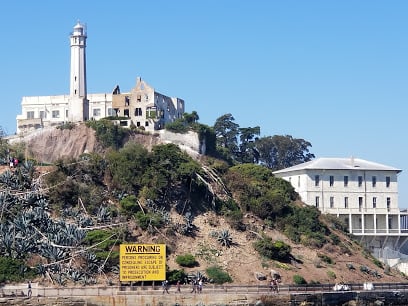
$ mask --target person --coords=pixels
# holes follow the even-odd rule
[[[163,291],[163,295],[166,291],[169,295],[168,286],[168,281],[166,280],[165,279],[162,283]]]
[[[31,298],[32,294],[32,290],[31,281],[29,281],[28,284],[28,290],[27,294],[28,298]]]
[[[271,281],[271,291],[276,292],[274,293],[278,293],[279,292],[278,287],[278,283],[276,279],[274,277]]]
[[[196,293],[197,289],[197,282],[194,278],[194,280],[192,280],[192,289],[191,293]]]
[[[203,283],[201,279],[200,279],[198,283],[198,292],[201,293],[202,293]]]
[[[175,291],[181,293],[181,288],[180,281],[177,281],[176,285],[177,291]]]

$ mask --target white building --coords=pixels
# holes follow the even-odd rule
[[[371,250],[375,256],[385,260],[389,260],[389,254],[385,255],[383,250],[390,250],[394,253],[400,252],[408,254],[408,235],[407,212],[401,212],[398,206],[398,175],[401,171],[400,169],[356,158],[319,158],[308,162],[274,172],[274,175],[289,181],[298,193],[304,203],[317,207],[322,213],[333,214],[345,221],[349,231]]]
[[[70,37],[71,58],[70,65],[70,95],[42,96],[22,97],[22,113],[17,116],[17,134],[24,134],[36,129],[51,126],[60,125],[67,122],[80,122],[92,119],[98,120],[105,117],[121,117],[120,123],[124,126],[137,126],[149,131],[163,128],[165,124],[181,117],[184,112],[184,100],[177,98],[171,98],[158,93],[138,77],[136,86],[131,93],[121,95],[118,85],[112,93],[87,94],[86,60],[86,43],[87,35],[85,26],[78,22],[74,27]],[[115,108],[112,107],[113,94],[117,95]],[[122,105],[121,97],[128,99]],[[139,103],[139,97],[143,97],[143,103]],[[154,113],[155,110],[163,112]],[[128,106],[130,100],[132,105]],[[123,121],[123,117],[128,118]]]

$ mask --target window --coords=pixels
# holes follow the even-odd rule
[[[334,185],[334,176],[330,176],[329,179],[329,183],[331,187]]]
[[[386,187],[389,188],[390,186],[390,177],[388,176],[386,176]]]
[[[359,202],[359,210],[361,213],[363,206],[363,197],[360,197],[358,198]]]
[[[112,108],[108,108],[107,112],[108,114],[108,116],[114,116],[114,110]]]
[[[130,100],[128,96],[125,96],[125,106],[129,106],[130,102]]]
[[[68,110],[66,110],[66,114],[65,115],[67,119],[68,117]]]
[[[141,102],[141,95],[137,95],[137,102]]]
[[[392,217],[388,218],[388,229],[392,229],[392,218],[390,218]]]
[[[358,187],[362,187],[363,179],[363,177],[362,176],[358,176]]]
[[[348,208],[348,197],[345,197],[344,200],[344,208]]]
[[[59,118],[60,116],[59,110],[56,110],[52,111],[52,118]]]
[[[135,111],[135,116],[142,116],[142,108],[136,108]]]
[[[373,203],[372,201],[373,208],[376,208],[377,198],[375,197],[373,197]]]
[[[149,122],[147,120],[145,123],[146,128],[147,127],[149,126]]]
[[[330,208],[334,208],[334,198],[332,195],[330,198]]]
[[[125,117],[129,117],[129,109],[124,109],[124,115]]]
[[[319,175],[315,175],[315,186],[319,186],[319,183],[320,179]]]
[[[27,114],[27,119],[33,119],[34,117],[34,111],[28,111]]]
[[[348,176],[344,176],[344,187],[347,187],[348,185]]]
[[[376,183],[377,179],[376,181],[376,176],[372,176],[372,187],[376,187]]]
[[[93,109],[93,116],[96,117],[100,116],[101,115],[101,111],[98,107],[98,109]]]
[[[41,119],[45,119],[46,117],[46,112],[44,111],[40,111],[40,117]]]
[[[137,121],[136,124],[137,127],[140,127],[141,125],[139,121]]]
[[[387,211],[390,211],[391,202],[391,198],[389,197],[388,196],[386,200],[387,202],[386,203],[387,207]]]
[[[319,206],[319,199],[320,201],[319,196],[316,196],[315,199],[315,205],[317,209]]]
[[[300,187],[300,183],[301,181],[300,176],[298,176],[298,187]]]

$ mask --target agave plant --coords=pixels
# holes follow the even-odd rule
[[[44,265],[40,264],[38,264],[35,268],[37,274],[42,276],[45,277],[48,270]]]
[[[194,224],[193,223],[194,218],[192,214],[189,212],[187,212],[184,216],[184,223],[181,228],[183,234],[186,235],[193,235],[196,228]]]
[[[83,272],[80,271],[75,269],[70,269],[67,273],[67,275],[72,281],[77,282],[81,281],[82,280],[84,275]]]
[[[106,206],[100,206],[97,212],[96,217],[98,222],[101,223],[106,223],[110,221],[111,221],[111,214],[109,210]]]
[[[224,229],[225,230],[220,231],[218,234],[217,240],[221,245],[229,248],[232,244],[232,239],[231,235],[229,231]]]
[[[97,272],[99,267],[99,261],[95,254],[93,253],[88,252],[84,254],[84,258],[85,257],[87,271],[92,272]]]
[[[67,281],[66,276],[62,273],[54,273],[56,274],[52,274],[51,277],[57,284],[63,286],[65,285]]]

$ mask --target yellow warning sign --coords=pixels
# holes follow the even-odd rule
[[[165,280],[166,264],[166,244],[120,244],[120,281],[142,281]]]

